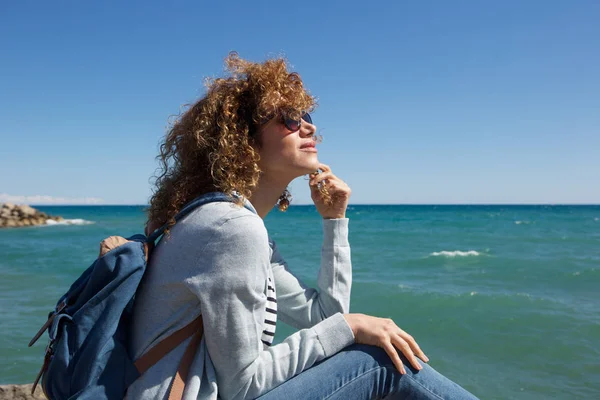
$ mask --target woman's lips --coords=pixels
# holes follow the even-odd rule
[[[309,142],[311,143],[306,143],[301,146],[300,149],[307,152],[317,152],[317,150],[315,147],[315,143],[313,142]]]

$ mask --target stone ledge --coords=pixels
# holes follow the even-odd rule
[[[26,384],[24,385],[0,385],[0,400],[42,400],[46,399],[44,394],[40,385],[37,386],[34,395],[31,394],[32,384]]]

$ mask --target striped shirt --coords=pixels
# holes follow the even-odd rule
[[[267,347],[272,345],[275,333],[277,317],[277,304],[275,287],[272,276],[272,272],[269,271],[266,294],[267,296],[266,311],[261,340],[264,346]]]

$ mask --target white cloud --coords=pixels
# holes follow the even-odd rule
[[[73,205],[80,205],[101,204],[105,203],[103,199],[90,197],[76,198],[57,197],[45,195],[37,195],[25,196],[11,195],[4,193],[0,193],[0,203],[30,204],[39,205],[57,204],[66,205],[66,204]]]

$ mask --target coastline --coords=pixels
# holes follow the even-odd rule
[[[10,203],[0,203],[0,228],[17,228],[21,227],[45,225],[56,224],[64,222],[64,217],[49,215],[34,208],[28,205],[17,205]]]

